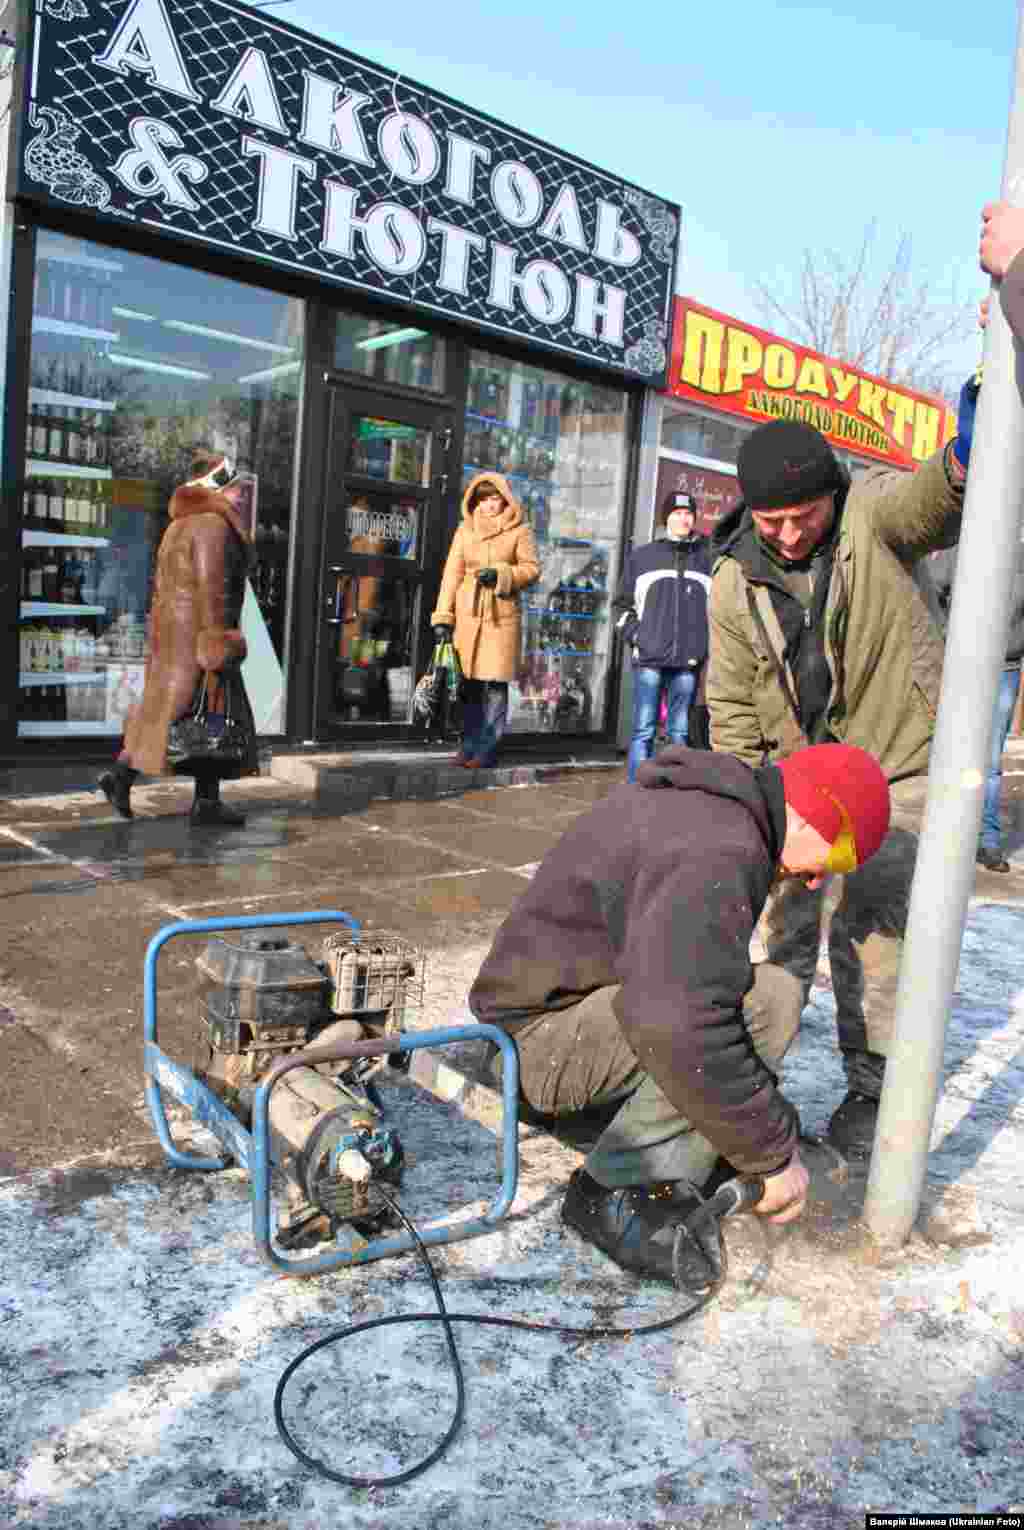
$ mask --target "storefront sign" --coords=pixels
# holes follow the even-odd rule
[[[699,305],[688,298],[676,298],[668,392],[754,422],[781,418],[802,420],[814,426],[842,449],[901,467],[916,467],[955,433],[955,418],[941,401],[881,379]]]
[[[662,457],[658,463],[656,506],[660,510],[670,493],[683,492],[694,496],[697,508],[696,530],[702,535],[710,535],[716,523],[739,503],[742,496],[735,476]]]
[[[381,292],[422,309],[578,356],[659,386],[664,381],[679,209],[460,104],[254,10],[222,0],[37,0],[19,193],[27,199],[80,210],[363,291]]]

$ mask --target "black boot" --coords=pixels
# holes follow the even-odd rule
[[[831,1117],[827,1133],[827,1141],[848,1159],[865,1159],[871,1156],[879,1107],[879,1099],[851,1090]]]
[[[583,1168],[572,1174],[562,1206],[562,1220],[623,1268],[643,1277],[675,1284],[677,1229],[701,1204],[687,1182],[607,1188],[596,1182]],[[689,1291],[705,1290],[720,1270],[714,1240],[700,1235],[698,1251],[684,1234],[679,1241],[679,1274],[682,1285]]]
[[[190,815],[192,824],[198,826],[243,827],[246,820],[245,814],[227,806],[220,800],[219,781],[216,777],[196,779],[196,792]]]
[[[113,767],[98,778],[97,785],[120,816],[126,819],[132,819],[134,815],[130,802],[130,794],[131,788],[139,773],[132,768],[122,763],[116,763]]]
[[[976,862],[987,870],[1000,873],[1008,873],[1011,869],[1008,861],[1001,850],[979,846],[976,853]]]

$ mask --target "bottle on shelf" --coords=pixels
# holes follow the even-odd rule
[[[84,570],[75,548],[69,548],[60,568],[60,598],[63,603],[71,605],[82,605],[82,589]]]
[[[39,531],[53,531],[49,520],[48,497],[48,484],[46,479],[41,477],[33,477],[30,481],[33,504],[33,521],[35,529]]]
[[[481,412],[491,418],[500,418],[503,399],[503,390],[501,374],[494,370],[489,370],[486,375],[484,386],[484,404]]]
[[[47,480],[47,505],[48,529],[52,534],[60,535],[65,533],[65,503],[64,480],[54,478]]]
[[[38,400],[32,406],[31,420],[32,424],[31,439],[31,445],[29,449],[29,456],[42,460],[46,457],[48,441],[48,422],[46,406]]]
[[[90,606],[98,604],[98,561],[95,551],[90,548],[85,548],[82,554],[83,571],[82,576],[82,603]]]
[[[47,602],[56,603],[60,598],[60,565],[55,548],[47,548],[44,552],[42,563],[43,599]]]

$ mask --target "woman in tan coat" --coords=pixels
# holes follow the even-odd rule
[[[100,778],[98,785],[121,816],[131,818],[130,789],[138,774],[165,774],[170,724],[193,711],[202,681],[207,681],[207,710],[214,715],[230,711],[233,720],[242,723],[248,739],[244,761],[183,760],[174,773],[194,776],[197,788],[190,816],[195,824],[241,826],[245,817],[220,802],[219,780],[254,773],[257,767],[253,718],[239,670],[247,645],[239,628],[248,563],[247,542],[236,504],[238,485],[235,471],[223,453],[199,452],[193,458],[189,481],[175,491],[169,505],[170,523],[159,544],[149,624],[149,650],[142,701],[126,717],[123,748],[114,767]]]
[[[466,682],[462,750],[455,762],[468,768],[493,767],[507,720],[509,681],[515,679],[520,665],[521,624],[518,595],[541,577],[535,538],[505,477],[487,472],[472,478],[462,497],[462,521],[453,538],[443,574],[437,606],[431,617],[435,639],[453,635]]]

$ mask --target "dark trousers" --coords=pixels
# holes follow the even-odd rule
[[[718,1156],[717,1150],[670,1101],[630,1049],[613,1008],[619,987],[603,987],[571,1007],[535,1017],[514,1032],[519,1057],[521,1096],[535,1116],[571,1130],[574,1115],[606,1109],[611,1117],[586,1159],[587,1172],[606,1188],[684,1179],[700,1186],[708,1179]],[[744,1018],[757,1053],[775,1074],[800,1024],[800,987],[796,979],[779,967],[763,964],[755,969],[755,985],[744,1001]]]
[[[463,683],[463,754],[467,759],[478,758],[484,766],[490,767],[496,763],[497,750],[506,728],[508,709],[508,682],[466,679]]]

